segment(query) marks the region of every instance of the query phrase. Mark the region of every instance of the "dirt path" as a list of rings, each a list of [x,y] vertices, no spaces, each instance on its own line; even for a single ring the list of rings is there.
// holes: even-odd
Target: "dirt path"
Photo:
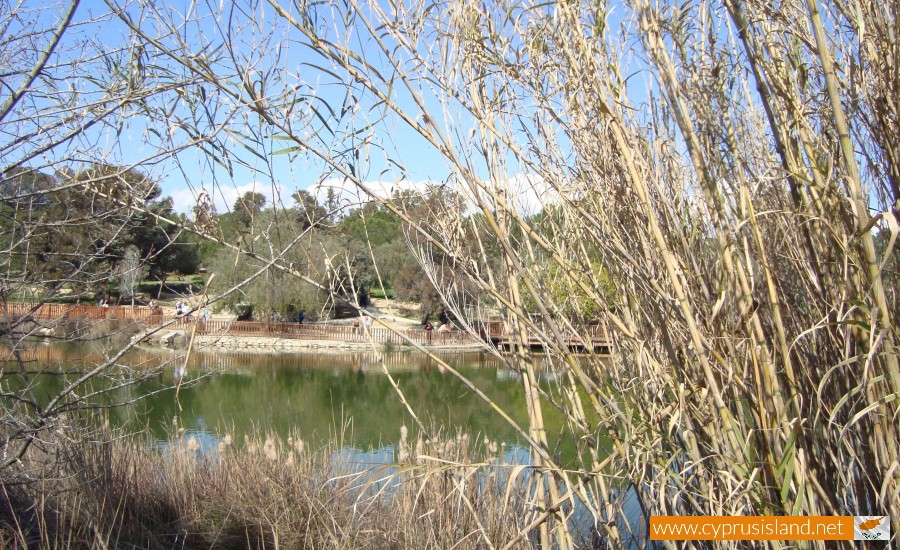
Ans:
[[[378,299],[372,299],[371,303],[381,314],[379,318],[398,327],[408,328],[410,326],[417,325],[420,321],[417,317],[420,305],[414,302],[407,302],[380,298]]]

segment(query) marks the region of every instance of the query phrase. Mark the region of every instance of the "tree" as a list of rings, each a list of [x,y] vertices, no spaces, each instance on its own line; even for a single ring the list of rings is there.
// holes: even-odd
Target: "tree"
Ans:
[[[252,305],[254,313],[267,320],[272,314],[287,316],[302,309],[327,313],[329,298],[327,293],[322,290],[330,285],[327,251],[341,248],[331,245],[328,237],[315,234],[313,229],[303,227],[302,220],[271,210],[264,210],[256,217],[253,225],[247,228],[247,240],[266,238],[273,249],[278,250],[278,256],[318,284],[321,288],[278,270],[263,270],[265,262],[258,258],[241,258],[240,252],[221,246],[209,251],[210,256],[205,260],[208,271],[216,274],[210,289],[214,293],[224,292],[256,275],[237,291],[220,301],[221,306],[235,311],[247,304]]]
[[[305,229],[319,224],[328,220],[328,215],[326,211],[316,200],[314,196],[305,190],[297,190],[291,196],[294,202],[294,208],[297,212],[297,218],[302,228]]]
[[[236,200],[233,206],[232,214],[235,220],[244,228],[249,227],[260,213],[265,205],[267,201],[264,195],[260,193],[248,191]]]
[[[66,167],[59,169],[53,177],[39,172],[19,171],[10,179],[19,181],[6,187],[12,191],[21,190],[32,181],[40,181],[39,201],[29,200],[25,202],[13,199],[6,202],[7,207],[22,214],[7,218],[9,235],[28,235],[26,239],[9,241],[7,251],[12,265],[20,264],[31,282],[53,288],[65,283],[78,281],[85,283],[109,275],[122,256],[125,248],[135,237],[136,214],[116,202],[122,200],[144,202],[148,192],[147,183],[139,173],[124,174],[121,183],[116,183],[115,168],[103,165],[94,165],[87,169],[79,171]]]
[[[124,256],[118,267],[119,271],[119,282],[120,296],[128,300],[132,306],[134,306],[135,296],[135,290],[138,284],[145,276],[141,261],[140,252],[135,246],[128,246],[125,251]]]
[[[337,215],[340,209],[340,206],[337,195],[333,187],[328,187],[326,191],[326,197],[324,207],[329,220],[333,220]]]
[[[159,221],[160,217],[175,218],[171,198],[162,198],[159,186],[140,171],[104,164],[94,164],[89,169],[79,171],[66,168],[59,171],[56,177],[38,173],[11,177],[7,181],[26,179],[15,184],[10,183],[12,189],[20,189],[28,185],[29,178],[40,180],[43,191],[40,204],[31,203],[31,225],[41,228],[29,242],[29,252],[37,253],[38,263],[32,262],[30,273],[50,282],[63,273],[71,263],[93,258],[94,267],[88,277],[96,276],[96,270],[109,271],[125,259],[127,247],[135,247],[140,261],[146,265],[147,275],[160,280],[167,270],[192,273],[199,263],[195,248],[182,239],[182,231],[173,224]],[[140,209],[136,211],[127,207],[129,203]],[[27,263],[29,254],[23,255]],[[33,218],[39,212],[40,218]]]

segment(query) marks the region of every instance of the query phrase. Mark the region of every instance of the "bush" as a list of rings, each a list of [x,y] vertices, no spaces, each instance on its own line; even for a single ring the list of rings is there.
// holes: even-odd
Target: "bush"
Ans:
[[[369,294],[371,298],[376,299],[383,299],[385,298],[390,299],[394,299],[394,293],[392,289],[387,289],[383,290],[380,286],[370,289]]]
[[[247,321],[252,320],[254,309],[254,304],[240,303],[233,306],[233,310],[236,315],[236,321]]]

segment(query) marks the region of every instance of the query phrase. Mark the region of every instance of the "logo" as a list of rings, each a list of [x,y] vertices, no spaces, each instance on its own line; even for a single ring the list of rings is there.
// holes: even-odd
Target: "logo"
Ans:
[[[855,516],[853,521],[854,525],[854,540],[884,540],[886,541],[890,539],[890,518],[887,516]]]

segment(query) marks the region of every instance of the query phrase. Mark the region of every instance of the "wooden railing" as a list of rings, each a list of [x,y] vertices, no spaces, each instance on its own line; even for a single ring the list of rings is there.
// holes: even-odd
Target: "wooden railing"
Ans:
[[[334,325],[244,321],[213,320],[192,316],[175,317],[165,315],[160,307],[134,306],[106,306],[45,303],[40,305],[15,302],[0,303],[0,317],[23,317],[50,321],[74,318],[86,318],[100,321],[115,319],[139,322],[152,326],[174,321],[169,325],[173,328],[185,327],[198,323],[196,332],[200,335],[223,335],[271,337],[310,340],[326,340],[359,343],[393,344],[402,345],[410,341],[427,346],[471,345],[489,341],[499,345],[514,344],[516,339],[504,333],[502,323],[493,321],[481,324],[480,332],[481,338],[475,338],[465,332],[453,330],[449,331],[411,329],[402,331],[403,336],[391,330],[374,325],[368,328]],[[567,345],[584,346],[608,346],[609,336],[603,325],[587,325],[579,329],[578,333],[567,336]],[[530,334],[532,344],[540,345],[537,334]]]
[[[146,306],[105,306],[49,303],[39,304],[7,302],[0,304],[0,315],[7,318],[14,317],[48,321],[81,318],[99,321],[117,319],[141,322],[151,326],[173,321],[170,328],[184,328],[197,323],[197,334],[271,337],[310,340],[322,340],[367,343],[403,345],[410,341],[423,345],[437,346],[477,344],[483,342],[461,331],[440,331],[408,330],[402,331],[405,338],[388,329],[374,326],[367,329],[350,326],[202,319],[198,316],[186,316],[176,317],[165,315],[160,307],[151,308]]]
[[[567,340],[576,340],[580,341],[586,337],[595,344],[600,344],[605,345],[610,340],[605,326],[598,324],[590,324],[578,328],[578,332],[571,334],[563,333]],[[511,342],[515,340],[515,336],[504,333],[503,323],[499,321],[490,321],[483,323],[483,334],[485,338],[495,341],[505,342]],[[542,322],[539,321],[535,323],[538,328],[546,334],[552,334],[548,327]],[[537,334],[529,331],[530,340],[537,341]]]
[[[18,317],[29,316],[34,319],[47,320],[55,320],[81,317],[99,320],[114,319],[123,319],[154,322],[158,319],[162,321],[163,315],[161,308],[152,308],[145,306],[103,306],[79,304],[67,304],[53,303],[35,304],[16,302],[5,302],[0,304],[0,315],[7,317]]]

